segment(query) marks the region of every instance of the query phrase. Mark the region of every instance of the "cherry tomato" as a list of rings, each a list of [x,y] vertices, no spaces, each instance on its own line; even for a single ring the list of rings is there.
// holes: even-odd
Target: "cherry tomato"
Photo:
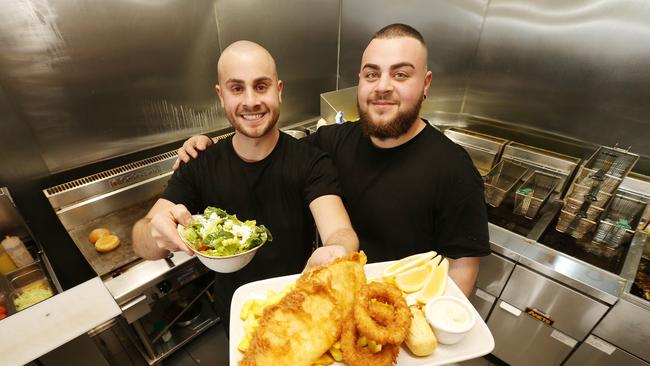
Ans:
[[[0,305],[0,314],[7,314],[7,310],[5,306],[4,305]]]
[[[198,250],[203,251],[208,249],[208,247],[204,245]]]

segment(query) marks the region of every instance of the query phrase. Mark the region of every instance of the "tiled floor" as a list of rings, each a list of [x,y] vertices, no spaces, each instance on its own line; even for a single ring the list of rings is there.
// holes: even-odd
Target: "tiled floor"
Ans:
[[[163,361],[162,366],[195,366],[200,365],[215,366],[228,365],[228,341],[226,337],[225,332],[221,324],[217,324],[167,359]],[[491,366],[495,365],[485,358],[479,358],[455,364],[453,365],[468,366]]]
[[[166,359],[162,362],[162,366],[195,366],[199,365],[206,366],[215,366],[228,365],[228,340],[225,334],[225,330],[221,324],[216,324],[204,333],[175,353],[170,358]]]
[[[466,361],[457,364],[455,365],[468,366],[493,366],[495,365],[485,358],[476,358],[478,359],[474,359]]]

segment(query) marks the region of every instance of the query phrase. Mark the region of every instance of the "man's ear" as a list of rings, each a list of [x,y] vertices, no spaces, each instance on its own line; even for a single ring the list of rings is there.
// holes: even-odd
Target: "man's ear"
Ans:
[[[224,103],[222,95],[222,91],[219,85],[217,84],[216,83],[215,88],[216,92],[218,96],[222,107],[224,106]]]
[[[281,104],[282,100],[282,96],[283,84],[282,80],[278,80],[277,86],[278,88],[278,95],[279,101]]]
[[[432,73],[430,70],[426,72],[425,77],[424,84],[424,88],[423,92],[425,96],[426,95],[432,81]]]

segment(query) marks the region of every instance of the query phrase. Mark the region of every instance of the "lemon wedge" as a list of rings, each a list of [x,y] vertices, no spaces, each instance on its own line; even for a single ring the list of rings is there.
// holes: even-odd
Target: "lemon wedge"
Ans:
[[[445,257],[440,263],[432,272],[423,287],[422,291],[417,295],[416,300],[420,303],[425,304],[435,297],[440,296],[445,292],[447,282],[449,266],[449,262]]]
[[[432,263],[434,267],[434,269],[438,266],[439,266],[443,258],[441,255],[438,255],[429,262]]]
[[[421,253],[409,256],[402,259],[396,262],[385,268],[382,274],[383,278],[388,278],[393,277],[398,274],[419,266],[429,261],[436,256],[437,253],[434,251],[428,251],[430,252]]]
[[[108,252],[113,250],[120,245],[120,240],[118,236],[112,234],[103,236],[95,242],[95,249],[99,252]]]
[[[435,256],[432,260],[413,268],[409,269],[394,276],[388,277],[389,281],[397,286],[401,290],[406,293],[412,293],[421,290],[430,276],[440,263],[442,259],[442,256]]]
[[[426,281],[435,268],[433,261],[431,261],[424,264],[401,273],[394,276],[394,283],[400,290],[406,293],[410,293],[418,291],[422,289]]]

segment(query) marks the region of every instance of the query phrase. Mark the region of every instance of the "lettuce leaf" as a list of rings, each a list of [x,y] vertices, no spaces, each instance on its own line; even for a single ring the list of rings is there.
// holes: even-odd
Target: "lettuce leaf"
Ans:
[[[257,226],[256,220],[250,220],[242,221],[238,219],[236,215],[229,214],[224,210],[214,207],[207,207],[202,215],[198,216],[182,231],[183,238],[193,245],[195,249],[206,255],[221,256],[238,254],[249,250],[261,245],[268,241],[272,241],[272,236],[269,230],[263,225]]]

